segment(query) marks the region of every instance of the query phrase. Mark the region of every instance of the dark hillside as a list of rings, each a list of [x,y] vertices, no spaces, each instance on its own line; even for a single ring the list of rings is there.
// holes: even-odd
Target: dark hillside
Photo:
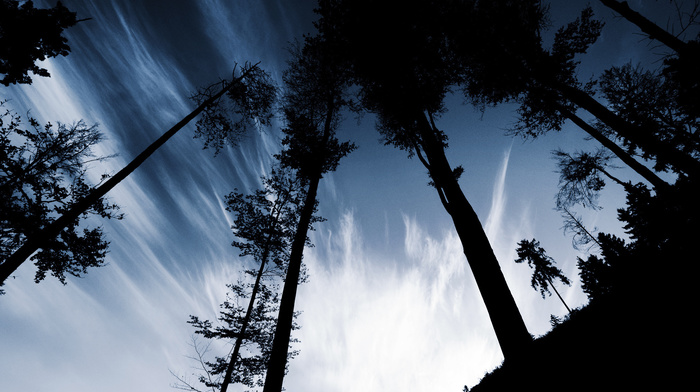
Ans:
[[[693,332],[696,323],[692,318],[693,306],[671,306],[680,302],[689,305],[688,298],[666,292],[656,298],[650,294],[623,295],[602,299],[574,312],[568,319],[554,328],[547,334],[535,340],[531,351],[524,358],[506,363],[485,376],[480,383],[472,388],[470,392],[515,391],[655,391],[688,390],[695,378],[696,370],[691,365],[695,360],[697,340]]]

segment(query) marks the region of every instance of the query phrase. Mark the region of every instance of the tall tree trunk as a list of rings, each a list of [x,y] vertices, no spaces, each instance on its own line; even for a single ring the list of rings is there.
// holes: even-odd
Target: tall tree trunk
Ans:
[[[637,26],[652,39],[657,40],[678,53],[682,53],[687,46],[686,43],[681,40],[660,27],[639,13],[631,9],[626,1],[621,2],[614,0],[599,0],[605,5],[618,13],[626,19]]]
[[[594,127],[587,123],[567,109],[561,108],[560,111],[574,123],[609,150],[636,172],[649,182],[656,190],[662,190],[667,189],[671,186],[655,174],[655,173],[632,157],[618,145],[604,135]]]
[[[232,375],[240,350],[242,343],[245,338],[245,334],[253,312],[254,304],[261,282],[269,252],[267,249],[264,255],[263,255],[253,288],[247,310],[235,343],[233,351],[222,382],[221,392],[226,392],[230,383],[231,383]]]
[[[691,178],[700,178],[700,162],[689,155],[660,140],[655,139],[648,129],[644,129],[630,124],[580,89],[563,84],[559,84],[553,87],[559,90],[563,97],[592,114],[604,123],[612,128],[617,134],[635,144],[647,152],[655,156],[661,161],[669,164],[679,171],[683,172]]]
[[[309,183],[306,196],[292,244],[287,273],[280,302],[280,307],[270,359],[268,364],[263,392],[281,392],[285,373],[294,315],[295,302],[303,258],[303,252],[305,247],[309,229],[316,205],[316,200],[319,184],[322,177],[322,166],[329,153],[325,150],[318,152],[321,156],[317,161],[320,165],[314,173],[309,173]],[[332,125],[335,108],[332,97],[328,104],[321,142],[321,149],[325,149],[328,145],[332,130]]]
[[[463,250],[487,309],[490,319],[503,354],[506,359],[522,356],[532,339],[526,327],[485,232],[477,215],[463,193],[446,157],[442,143],[437,136],[437,130],[423,114],[419,119],[418,127],[420,134],[421,145],[426,155],[428,169],[444,205],[450,215],[463,246]]]
[[[289,263],[283,289],[277,323],[270,358],[268,364],[263,392],[281,392],[287,363],[289,344],[293,324],[295,303],[302,263],[304,249],[312,216],[314,212],[318,187],[320,180],[320,175],[310,179],[305,200],[292,244]]]
[[[127,165],[101,185],[93,190],[84,198],[76,202],[62,215],[50,224],[32,235],[0,265],[0,285],[1,287],[9,276],[38,249],[45,245],[47,241],[58,236],[65,227],[94,205],[112,189],[129,175],[167,141],[212,103],[228,91],[239,81],[243,79],[257,64],[256,64],[216,94],[206,100],[174,126],[167,131],[143,151]]]

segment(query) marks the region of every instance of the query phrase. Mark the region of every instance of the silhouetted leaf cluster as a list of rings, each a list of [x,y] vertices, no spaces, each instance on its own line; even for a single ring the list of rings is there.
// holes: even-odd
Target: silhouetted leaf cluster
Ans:
[[[260,126],[270,126],[273,115],[273,108],[277,98],[277,90],[269,74],[256,65],[247,64],[240,70],[240,76],[236,76],[236,67],[233,73],[232,80],[223,80],[200,90],[190,98],[198,104],[200,104],[222,89],[230,88],[224,96],[205,108],[196,124],[195,138],[202,138],[204,142],[204,148],[213,148],[217,155],[226,145],[236,145],[242,136]]]
[[[203,373],[198,376],[200,384],[218,390],[227,388],[229,383],[245,385],[250,388],[262,387],[272,346],[279,307],[279,281],[284,277],[289,261],[291,244],[296,233],[300,210],[305,198],[305,192],[299,178],[287,170],[275,169],[269,177],[262,177],[263,188],[247,195],[234,191],[226,197],[227,210],[235,215],[232,231],[236,238],[232,245],[239,249],[241,258],[251,258],[255,266],[244,271],[254,278],[254,282],[243,280],[228,285],[227,300],[221,304],[218,326],[207,320],[201,320],[196,316],[190,316],[190,324],[206,339],[234,340],[234,351],[228,356],[218,356],[212,361],[203,360]],[[288,354],[290,359],[296,355],[296,350]],[[226,375],[229,368],[231,372],[228,381]],[[319,217],[314,217],[313,222],[321,221]]]
[[[554,289],[553,284],[555,279],[566,285],[572,284],[559,268],[554,266],[555,262],[551,257],[547,255],[544,249],[540,246],[539,241],[534,240],[521,240],[518,244],[517,252],[518,257],[514,262],[519,263],[526,262],[533,270],[533,274],[531,280],[531,287],[539,291],[543,299],[546,293],[551,296],[550,287]]]
[[[29,117],[27,126],[23,126],[20,116],[8,110],[0,118],[0,229],[2,233],[0,245],[0,256],[4,260],[30,236],[50,223],[93,189],[87,181],[86,173],[89,162],[100,161],[107,157],[96,157],[90,149],[102,140],[102,136],[96,126],[88,126],[81,121],[72,125],[59,124],[55,127],[49,123],[42,127],[35,119]],[[40,282],[49,273],[65,284],[66,275],[81,276],[89,268],[103,265],[108,243],[104,239],[101,227],[89,229],[80,227],[81,220],[94,216],[105,218],[121,218],[117,206],[101,199],[60,232],[58,238],[53,238],[31,258],[37,267],[35,282]]]
[[[4,75],[0,83],[6,86],[17,83],[31,84],[32,80],[29,74],[30,70],[34,75],[49,77],[49,71],[35,63],[49,58],[68,55],[71,51],[66,38],[62,36],[63,30],[74,25],[80,21],[76,19],[76,13],[68,10],[59,0],[53,8],[41,9],[34,8],[33,1],[0,0],[0,75]]]

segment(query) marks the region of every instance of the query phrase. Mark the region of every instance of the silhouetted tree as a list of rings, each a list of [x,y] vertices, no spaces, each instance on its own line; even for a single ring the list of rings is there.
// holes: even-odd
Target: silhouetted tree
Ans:
[[[638,124],[627,121],[623,116],[594,99],[593,83],[584,84],[576,79],[577,56],[586,52],[600,34],[603,24],[594,19],[591,7],[582,10],[581,16],[556,32],[551,50],[547,50],[542,46],[541,31],[547,22],[545,9],[539,1],[517,2],[502,0],[490,2],[481,2],[477,7],[466,8],[466,13],[474,18],[480,18],[482,24],[490,23],[489,12],[483,13],[480,8],[503,10],[509,15],[515,14],[515,19],[503,21],[511,25],[508,30],[513,36],[512,40],[502,39],[502,34],[488,29],[474,29],[472,25],[464,23],[461,31],[454,35],[457,39],[452,48],[459,52],[464,75],[464,91],[473,102],[479,105],[491,105],[506,101],[520,102],[519,121],[513,129],[517,133],[533,136],[552,130],[559,130],[567,118],[590,134],[656,187],[663,187],[665,183],[650,171],[644,170],[642,165],[635,165],[623,150],[617,149],[594,127],[587,127],[575,113],[580,108],[590,113],[613,133],[613,138],[619,138],[642,149],[650,157],[668,163],[675,171],[696,176],[700,173],[700,162],[689,155],[681,152],[673,143],[655,138],[655,129],[647,124]]]
[[[675,35],[660,27],[650,20],[645,17],[641,14],[631,9],[627,1],[607,0],[600,0],[602,4],[617,12],[623,17],[640,28],[650,39],[657,40],[673,50],[680,53],[685,51],[687,47],[687,43],[683,41]]]
[[[603,246],[597,241],[596,237],[585,227],[581,220],[581,217],[572,212],[567,207],[559,207],[558,210],[562,212],[562,216],[564,220],[564,224],[563,228],[564,234],[572,233],[572,244],[575,249],[580,250],[584,246],[591,245],[585,250],[590,250],[591,246],[596,246],[599,248]],[[595,227],[592,231],[596,231]]]
[[[220,326],[214,327],[210,321],[191,316],[190,322],[206,339],[235,339],[230,357],[217,357],[215,362],[204,361],[204,373],[198,376],[200,383],[215,390],[226,391],[230,383],[239,383],[251,388],[263,386],[263,380],[269,357],[279,304],[278,281],[286,273],[291,243],[297,224],[299,209],[305,196],[298,178],[289,173],[276,168],[269,178],[263,178],[263,188],[250,195],[233,192],[226,197],[227,210],[236,215],[232,229],[236,239],[232,245],[240,250],[240,257],[250,257],[258,265],[257,269],[246,269],[245,274],[254,277],[254,282],[240,282],[228,285],[230,292],[227,300],[221,305]],[[195,387],[180,378],[187,388]],[[247,355],[240,354],[243,347],[247,347]],[[319,217],[314,217],[313,222],[321,221]],[[289,358],[297,353],[291,351]]]
[[[630,63],[623,66],[614,66],[604,72],[599,79],[599,88],[609,107],[619,116],[629,123],[652,130],[654,139],[674,146],[680,153],[685,154],[697,160],[700,159],[700,137],[698,133],[698,117],[686,115],[678,103],[678,95],[672,84],[661,74],[657,72],[645,71],[639,66],[633,67]],[[670,163],[658,157],[654,163],[654,168],[658,171],[665,171]],[[631,154],[636,154],[637,145],[625,139],[625,146]],[[642,150],[642,158],[647,159],[654,158],[646,151]]]
[[[86,172],[90,162],[100,161],[108,157],[96,157],[90,150],[103,139],[96,125],[88,126],[83,121],[70,125],[60,124],[56,127],[49,123],[42,127],[34,118],[28,118],[29,126],[23,126],[20,116],[7,109],[0,117],[0,257],[3,261],[0,268],[6,270],[5,261],[22,243],[53,222],[66,211],[70,209],[92,189],[86,178]],[[86,273],[88,268],[102,266],[108,245],[100,227],[90,229],[81,227],[81,221],[90,216],[121,219],[117,206],[99,198],[66,224],[57,236],[46,241],[45,246],[31,257],[37,268],[35,282],[41,282],[49,272],[62,283],[66,284],[66,274],[77,276]]]
[[[530,241],[526,240],[521,240],[518,244],[517,252],[518,257],[514,262],[519,263],[526,262],[534,270],[531,280],[531,284],[532,288],[538,290],[543,298],[545,298],[545,292],[551,296],[550,286],[564,305],[570,314],[571,310],[566,303],[554,285],[553,281],[558,279],[562,283],[566,285],[571,285],[570,280],[566,277],[560,269],[554,266],[554,261],[540,245],[539,241],[534,239]]]
[[[452,27],[461,16],[454,13],[453,2],[424,1],[407,4],[402,2],[334,1],[319,2],[320,20],[317,25],[322,35],[342,46],[348,68],[352,70],[353,81],[361,88],[359,93],[364,109],[377,115],[379,120],[378,128],[386,143],[407,151],[410,156],[416,156],[427,169],[431,180],[444,207],[451,217],[487,309],[505,358],[522,354],[531,339],[478,217],[459,186],[458,178],[462,171],[460,167],[452,169],[446,157],[447,135],[436,126],[435,121],[444,110],[443,100],[452,85],[459,80],[451,49],[447,42],[449,31],[444,27]]]
[[[195,138],[200,138],[204,140],[204,148],[213,148],[216,155],[224,146],[236,145],[242,135],[247,133],[257,126],[270,126],[273,113],[272,108],[277,98],[277,90],[268,73],[256,66],[247,66],[244,70],[245,75],[240,82],[224,80],[202,89],[190,97],[196,104],[201,104],[211,98],[218,91],[226,89],[226,94],[220,99],[216,99],[204,107],[200,117],[196,123]]]
[[[579,269],[579,274],[583,290],[591,301],[600,299],[604,297],[612,291],[614,287],[623,284],[623,279],[630,278],[625,274],[630,271],[628,268],[631,261],[631,249],[623,240],[616,236],[603,233],[598,234],[597,243],[600,243],[601,255],[589,255],[587,259],[578,258],[577,265]]]
[[[283,149],[277,156],[283,166],[296,170],[306,186],[306,196],[292,244],[289,265],[285,279],[280,305],[279,315],[265,381],[264,392],[281,392],[285,373],[292,328],[297,288],[299,282],[304,249],[316,206],[318,186],[324,174],[335,170],[341,159],[355,149],[354,143],[339,142],[335,134],[343,110],[348,104],[346,93],[348,81],[344,70],[335,59],[337,52],[329,43],[317,37],[306,36],[303,45],[297,44],[292,50],[293,57],[284,74],[285,89],[283,108],[286,124],[284,129]]]
[[[59,0],[53,8],[41,9],[34,8],[33,1],[0,0],[0,75],[4,75],[0,83],[6,86],[17,83],[31,84],[32,80],[28,73],[31,71],[34,75],[49,77],[49,71],[35,64],[40,61],[48,58],[67,55],[71,51],[66,38],[62,36],[63,30],[87,19],[78,20],[75,13],[66,8]]]
[[[605,185],[605,181],[601,178],[602,174],[625,188],[631,185],[622,181],[609,173],[606,168],[611,157],[605,150],[599,149],[594,153],[578,152],[573,155],[556,149],[553,154],[556,159],[560,175],[559,182],[559,190],[556,197],[556,204],[558,209],[565,208],[578,204],[588,208],[598,208],[597,201],[599,193]]]
[[[261,387],[271,344],[272,333],[276,321],[279,299],[277,287],[268,283],[239,281],[228,285],[227,299],[222,303],[217,325],[208,320],[201,320],[195,316],[191,316],[188,322],[196,329],[195,334],[201,334],[205,339],[233,341],[234,346],[231,354],[215,357],[211,362],[204,353],[195,353],[201,367],[201,373],[196,375],[198,383],[212,391],[221,391],[227,389],[229,384],[240,384],[248,388]],[[185,390],[201,390],[201,386],[189,381],[185,377],[176,376],[180,384],[175,387]],[[254,291],[256,298],[252,298]]]
[[[60,216],[26,238],[22,245],[6,258],[0,266],[0,284],[3,284],[8,277],[27,259],[37,250],[45,247],[59,235],[62,230],[91,208],[113,188],[128,176],[169,139],[210,105],[232,90],[247,94],[250,90],[236,86],[240,84],[249,85],[270,79],[268,75],[258,68],[258,64],[247,66],[242,70],[241,74],[230,82],[223,83],[220,91],[204,99],[199,106],[150,145],[122,169],[99,186],[84,192],[69,208],[62,210]],[[239,128],[234,128],[225,133],[218,133],[219,137],[225,137],[229,140],[235,140],[235,138],[227,136],[240,130]],[[235,98],[241,101],[258,98],[258,93],[254,92],[247,98]],[[256,119],[248,118],[246,122],[233,124],[241,124],[247,127]],[[261,106],[261,113],[265,113],[272,109],[268,106]],[[272,99],[262,96],[264,102],[271,103]],[[256,103],[251,105],[256,108]],[[266,89],[270,91],[274,89]]]

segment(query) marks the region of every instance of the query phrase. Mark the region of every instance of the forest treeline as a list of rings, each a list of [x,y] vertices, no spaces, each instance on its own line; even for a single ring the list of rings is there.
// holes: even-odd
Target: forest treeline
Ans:
[[[2,154],[0,158],[1,245],[0,286],[26,261],[35,263],[37,283],[49,273],[65,283],[67,274],[78,276],[103,263],[109,245],[101,229],[85,227],[81,222],[90,215],[121,220],[118,206],[105,201],[105,196],[180,130],[196,119],[194,136],[215,152],[240,142],[241,136],[281,118],[283,141],[270,176],[261,179],[262,189],[247,195],[235,190],[224,199],[233,217],[234,244],[248,267],[237,282],[231,282],[217,321],[204,320],[193,314],[188,322],[202,339],[232,341],[232,353],[208,359],[196,340],[193,344],[202,372],[193,381],[175,373],[178,389],[224,391],[233,383],[268,392],[281,392],[288,363],[295,356],[294,339],[297,288],[305,279],[303,253],[310,244],[309,231],[324,219],[317,215],[319,183],[357,146],[337,138],[336,131],[346,117],[368,112],[377,117],[376,129],[385,145],[405,151],[408,158],[418,159],[427,171],[431,188],[453,222],[506,363],[522,363],[539,347],[527,329],[505,279],[497,259],[477,215],[461,188],[460,175],[464,169],[447,159],[449,134],[440,127],[448,94],[460,94],[468,105],[483,110],[505,104],[516,106],[516,121],[509,131],[510,136],[535,139],[576,126],[599,144],[595,151],[553,151],[560,178],[555,205],[576,248],[587,256],[578,259],[579,278],[590,307],[643,297],[651,308],[631,306],[637,313],[659,306],[686,306],[692,298],[693,250],[700,214],[696,196],[700,174],[700,75],[700,37],[688,37],[666,30],[622,1],[599,1],[638,29],[650,41],[666,50],[657,63],[612,65],[588,80],[579,79],[579,65],[606,27],[587,5],[577,18],[569,21],[552,20],[546,3],[533,0],[424,0],[418,1],[318,0],[313,32],[289,44],[287,69],[278,85],[259,62],[236,65],[232,77],[200,89],[190,97],[197,107],[117,173],[91,185],[85,180],[86,162],[110,158],[94,156],[90,149],[102,140],[99,130],[80,121],[72,125],[42,125],[7,109],[0,119]],[[34,9],[32,2],[0,1],[0,72],[3,84],[31,83],[31,76],[50,76],[34,62],[70,52],[62,31],[83,21],[59,3],[52,9]],[[544,297],[553,290],[566,307],[571,318],[583,309],[569,309],[555,285],[571,283],[536,239],[524,239],[517,244],[518,260],[533,268],[531,283]],[[629,239],[595,231],[583,221],[576,208],[598,209],[597,198],[609,183],[626,193],[626,204],[616,215]],[[677,21],[685,34],[696,31],[700,7],[697,2]],[[7,28],[20,19],[25,27],[41,26],[39,37]],[[643,180],[636,183],[613,172],[619,166],[627,167]],[[568,322],[553,318],[554,326]]]

